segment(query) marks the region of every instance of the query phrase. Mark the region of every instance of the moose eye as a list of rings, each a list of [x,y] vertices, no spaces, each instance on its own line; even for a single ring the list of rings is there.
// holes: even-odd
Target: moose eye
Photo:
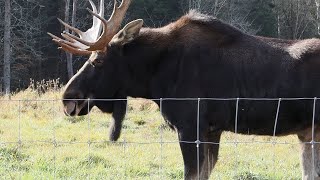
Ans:
[[[103,60],[101,59],[96,59],[91,63],[95,66],[101,66],[103,64]]]
[[[98,67],[102,65],[103,64],[103,60],[101,59],[95,59],[93,60],[89,60],[89,63],[94,67],[98,66],[96,67]]]
[[[95,62],[98,64],[102,64],[103,62],[104,61],[100,59],[96,59]]]

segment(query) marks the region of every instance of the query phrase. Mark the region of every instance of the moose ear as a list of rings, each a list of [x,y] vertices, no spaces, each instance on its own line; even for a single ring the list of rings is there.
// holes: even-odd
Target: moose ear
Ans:
[[[112,44],[115,44],[124,45],[131,42],[133,40],[138,36],[143,24],[143,20],[142,19],[138,19],[133,21],[132,21],[128,23],[125,27],[116,34],[111,41]]]

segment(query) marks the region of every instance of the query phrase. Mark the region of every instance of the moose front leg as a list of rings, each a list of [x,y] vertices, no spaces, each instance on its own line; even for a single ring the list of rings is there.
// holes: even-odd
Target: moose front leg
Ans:
[[[122,123],[124,119],[126,113],[127,101],[115,101],[114,104],[112,116],[112,118],[109,131],[109,137],[110,141],[117,141],[120,136],[122,127]]]

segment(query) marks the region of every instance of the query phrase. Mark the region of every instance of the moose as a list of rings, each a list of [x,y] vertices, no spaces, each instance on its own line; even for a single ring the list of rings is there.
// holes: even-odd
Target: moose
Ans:
[[[90,56],[82,67],[67,84],[63,96],[64,113],[71,116],[85,115],[95,105],[103,111],[114,114],[115,141],[120,134],[121,124],[125,113],[126,101],[98,101],[102,99],[127,98],[127,96],[154,99],[155,103],[162,107],[162,113],[169,125],[177,132],[184,163],[184,179],[208,179],[218,159],[218,154],[220,138],[223,131],[230,131],[245,134],[251,134],[271,136],[283,136],[296,133],[301,143],[302,180],[320,179],[320,113],[320,105],[316,97],[320,96],[320,39],[292,40],[285,40],[249,35],[230,25],[214,17],[192,10],[174,22],[160,28],[144,28],[142,18],[130,22],[120,29],[121,24],[132,0],[123,0],[120,6],[115,3],[112,15],[107,21],[104,17],[101,8],[99,13],[91,0],[92,10],[88,9],[93,17],[93,25],[88,31],[84,32],[61,21],[60,22],[78,35],[73,35],[67,32],[62,32],[62,38],[49,34],[62,49],[73,54]],[[100,7],[105,3],[101,0]],[[160,97],[167,100],[159,101]],[[220,99],[231,98],[227,100]]]

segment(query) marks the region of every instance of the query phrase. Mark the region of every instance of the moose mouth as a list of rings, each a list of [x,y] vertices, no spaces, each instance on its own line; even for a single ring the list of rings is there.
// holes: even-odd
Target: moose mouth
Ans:
[[[93,106],[92,103],[91,104],[89,100],[79,101],[72,100],[68,101],[65,101],[64,104],[64,111],[65,115],[70,116],[79,116],[88,114]]]

